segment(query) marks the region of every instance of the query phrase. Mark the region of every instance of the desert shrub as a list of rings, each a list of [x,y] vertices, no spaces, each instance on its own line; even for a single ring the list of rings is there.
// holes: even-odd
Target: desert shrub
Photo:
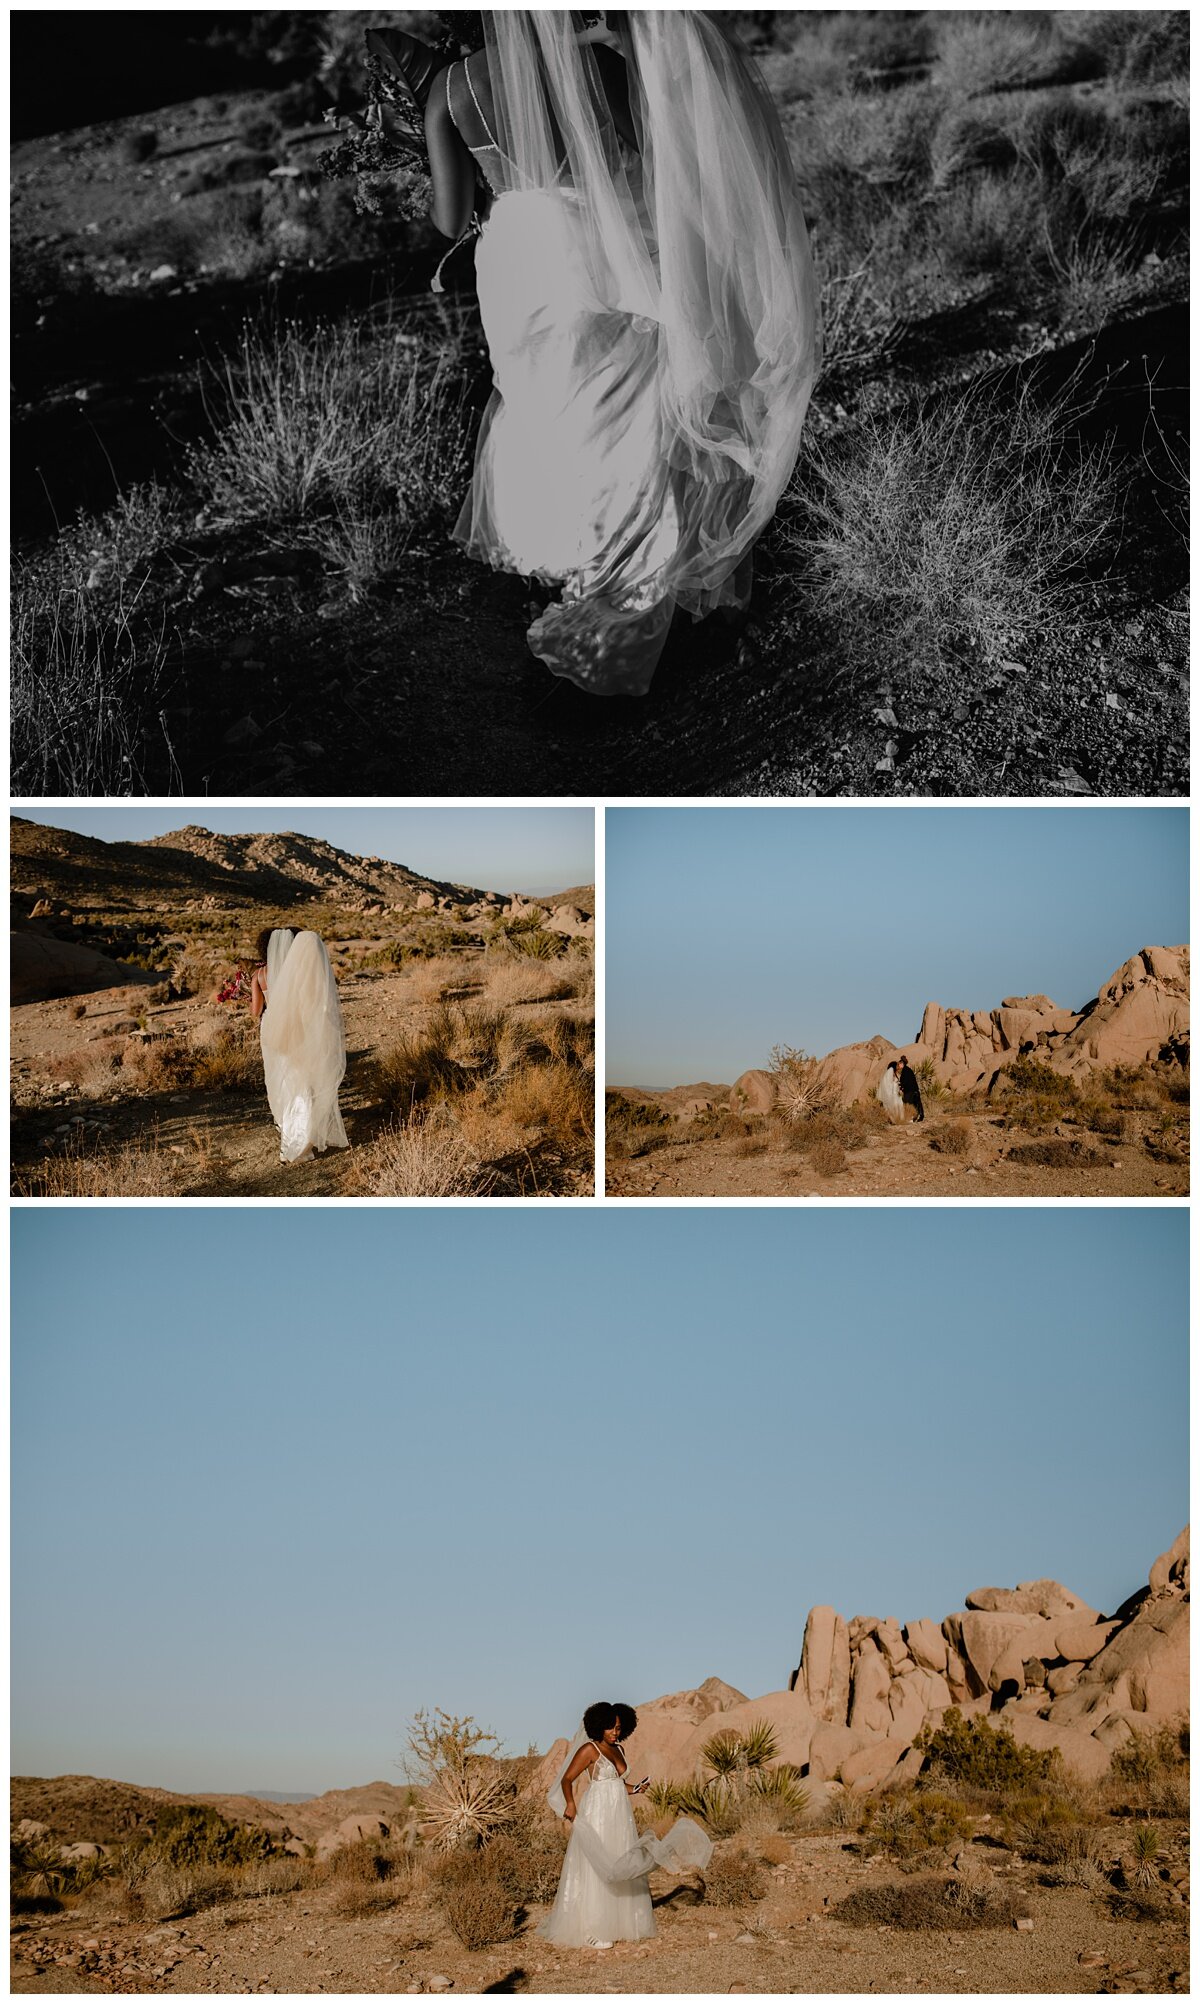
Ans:
[[[574,969],[541,963],[536,958],[518,957],[514,959],[489,960],[484,972],[488,1002],[501,1009],[528,1003],[569,999],[577,992],[578,976]]]
[[[732,1153],[738,1157],[749,1157],[764,1153],[768,1150],[768,1138],[763,1134],[753,1134],[735,1139],[732,1146]]]
[[[192,1804],[176,1805],[168,1804],[159,1811],[156,1818],[153,1846],[157,1859],[170,1866],[215,1865],[236,1866],[259,1861],[270,1856],[274,1848],[269,1834],[257,1826],[246,1824],[234,1825],[209,1806]]]
[[[832,1089],[820,1073],[820,1061],[802,1050],[785,1045],[777,1045],[772,1050],[768,1068],[775,1078],[777,1103],[791,1119],[797,1120],[816,1112],[830,1103]]]
[[[1119,1791],[1126,1804],[1163,1816],[1187,1816],[1190,1787],[1190,1742],[1187,1724],[1175,1723],[1148,1733],[1133,1732],[1130,1738],[1113,1752],[1108,1779],[1110,1790]]]
[[[1118,519],[1118,491],[1106,449],[1096,453],[1076,440],[1078,416],[1066,392],[1040,401],[1029,379],[1014,392],[979,386],[896,413],[870,415],[831,442],[811,441],[791,495],[796,507],[783,536],[802,563],[803,592],[843,643],[869,649],[872,664],[965,644],[986,652],[1008,636],[1044,624],[1073,602]]]
[[[908,1931],[950,1931],[1009,1928],[1024,1909],[1009,1889],[931,1876],[913,1878],[901,1885],[872,1885],[859,1888],[832,1908],[834,1917],[852,1927],[890,1927]]]
[[[235,1866],[210,1863],[171,1865],[156,1861],[135,1886],[126,1887],[123,1903],[127,1912],[134,1918],[172,1919],[185,1917],[223,1903],[240,1893],[240,1877]]]
[[[492,1839],[487,1848],[487,1863],[517,1904],[548,1903],[553,1900],[561,1873],[566,1841],[560,1825],[543,1813],[529,1814],[519,1802],[513,1827]]]
[[[449,322],[435,341],[410,332],[343,325],[306,330],[288,322],[281,327],[245,327],[239,354],[208,382],[212,437],[192,454],[191,473],[214,514],[226,521],[298,521],[323,516],[345,524],[386,510],[395,525],[412,528],[442,516],[459,501],[467,467],[468,429],[461,343]]]
[[[118,1148],[86,1152],[80,1143],[35,1164],[13,1171],[13,1195],[35,1197],[81,1197],[112,1198],[178,1195],[187,1176],[181,1159],[159,1149],[155,1143],[134,1142]]]
[[[910,1857],[934,1849],[943,1849],[966,1842],[974,1832],[974,1819],[970,1811],[956,1798],[935,1789],[910,1794],[890,1793],[869,1801],[864,1811],[862,1826],[867,1852],[882,1851],[897,1858]]]
[[[566,1153],[573,1153],[590,1142],[593,1130],[594,1092],[590,1073],[575,1065],[553,1061],[515,1071],[508,1077],[496,1099],[496,1111],[525,1130],[535,1130]]]
[[[239,1889],[242,1897],[253,1898],[286,1895],[298,1890],[307,1883],[312,1869],[305,1861],[291,1854],[282,1854],[269,1857],[243,1868]]]
[[[438,1902],[452,1931],[468,1950],[482,1949],[493,1943],[511,1940],[518,1931],[523,1917],[520,1902],[515,1900],[504,1878],[491,1867],[487,1854],[478,1857],[453,1861],[453,1866],[439,1874],[437,1889]]]
[[[166,620],[140,611],[145,579],[118,584],[110,595],[95,598],[58,560],[16,564],[11,592],[11,783],[14,794],[121,796],[169,789],[161,783],[175,773],[165,707],[171,685]]]
[[[1059,1169],[1085,1169],[1109,1166],[1111,1158],[1079,1141],[1056,1137],[1015,1143],[1008,1150],[1008,1159],[1020,1166]]]
[[[822,1177],[831,1178],[844,1172],[848,1165],[846,1154],[839,1141],[831,1139],[818,1141],[809,1151],[808,1158],[813,1169]]]
[[[953,1120],[943,1127],[939,1127],[930,1138],[930,1147],[940,1153],[961,1157],[970,1152],[973,1131],[969,1120]]]
[[[1163,1095],[1161,1078],[1151,1067],[1115,1066],[1099,1074],[1099,1082],[1116,1106],[1124,1110],[1157,1110],[1162,1104]]]
[[[421,1113],[402,1124],[385,1127],[370,1143],[356,1151],[352,1167],[352,1181],[358,1194],[379,1197],[481,1197],[490,1195],[494,1181],[474,1149],[444,1108]]]
[[[222,1092],[261,1092],[263,1083],[262,1061],[257,1041],[244,1024],[219,1036],[211,1043],[194,1050],[188,1060],[192,1085],[200,1089]]]
[[[632,1102],[619,1093],[611,1090],[605,1092],[606,1140],[606,1155],[612,1159],[635,1159],[670,1144],[673,1139],[671,1118],[654,1102]]]
[[[336,1883],[329,1901],[330,1910],[342,1918],[350,1919],[367,1918],[390,1911],[403,1902],[406,1896],[406,1888],[389,1881],[366,1882],[359,1880],[344,1880]]]
[[[1028,1789],[1057,1770],[1060,1760],[1056,1749],[1039,1750],[1019,1745],[1007,1727],[993,1728],[986,1719],[974,1717],[967,1721],[957,1707],[948,1708],[939,1726],[922,1728],[913,1743],[926,1756],[926,1772],[981,1788],[1008,1791],[1018,1787]]]
[[[567,939],[561,934],[547,931],[540,927],[532,927],[512,934],[509,939],[509,950],[518,956],[538,962],[555,962],[566,953]]]
[[[737,1907],[762,1899],[767,1889],[767,1880],[761,1865],[750,1849],[743,1845],[716,1849],[704,1874],[706,1903],[716,1906]]]

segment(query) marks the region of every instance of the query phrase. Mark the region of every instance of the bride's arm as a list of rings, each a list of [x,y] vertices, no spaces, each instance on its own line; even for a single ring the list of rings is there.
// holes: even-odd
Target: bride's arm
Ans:
[[[591,1768],[598,1756],[595,1748],[589,1743],[579,1748],[562,1779],[561,1786],[565,1803],[564,1818],[568,1823],[574,1821],[576,1814],[576,1807],[573,1794],[573,1782]]]
[[[433,81],[425,113],[425,128],[432,184],[431,219],[441,234],[455,241],[462,236],[470,222],[475,200],[475,167],[473,158],[454,125],[447,100],[446,71],[440,71]]]

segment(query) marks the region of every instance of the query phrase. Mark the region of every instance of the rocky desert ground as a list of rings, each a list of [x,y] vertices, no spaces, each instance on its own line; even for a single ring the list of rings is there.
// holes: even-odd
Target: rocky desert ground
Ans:
[[[17,1993],[688,1993],[1188,1993],[1188,1691],[1189,1545],[1186,1530],[1151,1566],[1148,1582],[1108,1617],[1052,1579],[976,1590],[942,1623],[809,1612],[798,1666],[782,1689],[753,1700],[718,1678],[641,1706],[630,1757],[655,1780],[644,1814],[663,1828],[680,1810],[706,1822],[716,1843],[706,1872],[652,1880],[659,1933],[648,1943],[569,1952],[543,1944],[535,1933],[562,1864],[563,1834],[544,1806],[544,1790],[565,1746],[507,1761],[481,1751],[473,1722],[436,1715],[432,1761],[415,1787],[382,1784],[291,1801],[171,1793],[79,1776],[13,1781],[14,1885],[12,1986]],[[464,1840],[462,1803],[488,1801]]]
[[[757,585],[744,631],[681,628],[645,701],[599,703],[552,679],[527,655],[525,583],[471,566],[449,544],[489,383],[468,249],[456,255],[442,301],[427,292],[440,249],[427,222],[356,211],[350,186],[320,178],[324,111],[361,102],[363,25],[399,18],[428,35],[430,15],[303,11],[164,19],[94,51],[92,91],[80,88],[84,15],[65,62],[30,16],[14,42],[18,139],[13,152],[14,515],[17,527],[14,788],[18,793],[498,793],[537,793],[1164,795],[1186,792],[1187,32],[1181,13],[754,12],[741,18],[797,166],[821,280],[826,352],[797,476],[756,556]]]
[[[303,836],[221,838],[194,826],[153,842],[109,845],[19,820],[13,822],[11,1035],[14,1189],[20,1194],[330,1195],[583,1194],[592,1189],[594,903],[590,887],[575,887],[545,904],[430,881],[380,859],[355,858]],[[342,1102],[352,1149],[292,1167],[280,1165],[247,998],[218,1001],[215,994],[251,957],[257,931],[274,923],[315,928],[330,947],[346,1024],[348,1060]]]
[[[901,1046],[879,1035],[818,1058],[781,1043],[768,1068],[748,1069],[730,1086],[707,1082],[661,1089],[622,1086],[607,1093],[606,1188],[612,1196],[1178,1196],[1188,1191],[1190,1017],[1188,948],[1147,947],[1126,961],[1081,1010],[1061,1009],[1046,995],[1011,996],[988,1012],[927,1004],[917,1037]],[[889,1063],[906,1058],[918,1082],[925,1117],[893,1123],[875,1096]]]

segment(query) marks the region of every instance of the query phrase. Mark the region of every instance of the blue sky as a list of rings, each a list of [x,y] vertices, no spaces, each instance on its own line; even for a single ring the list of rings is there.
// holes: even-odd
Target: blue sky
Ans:
[[[476,1714],[515,1748],[548,1743],[596,1696],[653,1697],[718,1674],[754,1696],[784,1685],[798,1659],[808,1606],[941,1619],[973,1588],[1053,1575],[1106,1611],[1137,1587],[1187,1518],[1186,1212],[1060,1206],[1028,1209],[650,1210],[603,1212],[392,1210],[25,1208],[13,1214],[13,1768],[26,1773],[85,1772],[175,1788],[315,1790],[396,1776],[406,1723],[422,1704]]]
[[[772,1046],[784,1042],[819,1054],[879,1033],[900,1044],[916,1036],[927,1000],[973,1009],[992,1009],[1007,995],[1044,992],[1062,1006],[1082,1006],[1123,961],[1148,944],[1176,945],[1188,939],[1187,813],[1185,809],[1087,808],[734,808],[612,810],[606,815],[607,1083],[644,1086],[733,1081],[743,1070],[767,1064]]]
[[[249,805],[223,810],[203,803],[169,804],[165,808],[124,804],[95,807],[57,807],[21,817],[108,841],[139,841],[170,833],[193,821],[221,834],[295,832],[317,837],[356,855],[378,855],[435,879],[502,891],[566,889],[594,880],[594,816],[591,809],[563,808],[350,807],[329,808],[294,802],[274,811]]]

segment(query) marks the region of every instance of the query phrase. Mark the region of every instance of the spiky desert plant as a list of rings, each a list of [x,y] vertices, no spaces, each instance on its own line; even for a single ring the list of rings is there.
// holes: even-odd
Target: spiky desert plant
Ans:
[[[676,1785],[668,1782],[656,1781],[646,1790],[646,1801],[660,1816],[677,1812],[681,1808],[680,1791]]]
[[[1130,1876],[1132,1883],[1139,1887],[1148,1887],[1157,1883],[1160,1857],[1161,1842],[1159,1830],[1152,1823],[1134,1825],[1131,1842],[1132,1862]]]
[[[781,1763],[774,1766],[753,1770],[748,1778],[748,1793],[778,1809],[797,1815],[803,1814],[808,1804],[808,1791],[801,1785],[800,1770],[792,1763]]]
[[[771,1052],[769,1068],[775,1078],[778,1103],[790,1120],[800,1121],[831,1103],[831,1088],[819,1072],[819,1060],[801,1049],[778,1044]]]
[[[703,1821],[715,1837],[732,1834],[738,1828],[741,1820],[740,1809],[733,1790],[715,1779],[705,1783],[690,1783],[678,1789],[676,1804],[679,1811]]]
[[[513,1818],[515,1797],[510,1779],[493,1762],[474,1757],[461,1766],[444,1768],[428,1786],[419,1816],[420,1830],[433,1849],[443,1853],[480,1848]]]

